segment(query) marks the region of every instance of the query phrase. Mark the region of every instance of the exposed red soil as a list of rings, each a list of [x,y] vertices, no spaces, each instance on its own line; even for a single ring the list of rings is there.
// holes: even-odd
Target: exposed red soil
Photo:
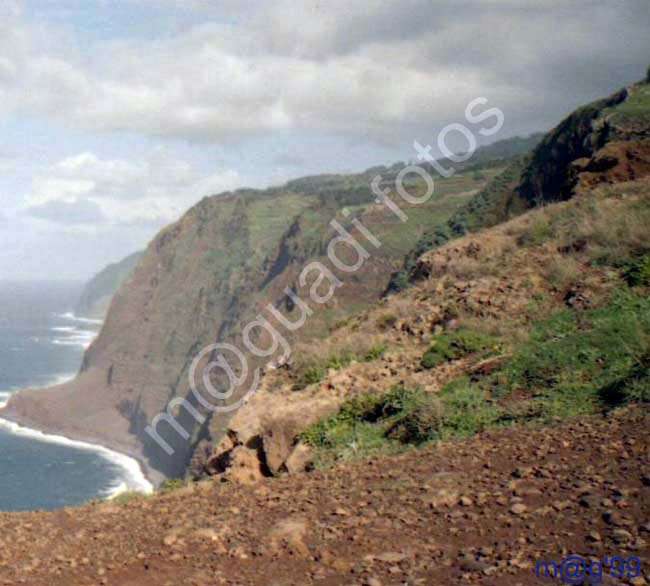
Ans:
[[[561,561],[566,555],[641,557],[644,576],[629,583],[645,585],[650,568],[650,412],[637,407],[603,418],[595,417],[544,428],[513,428],[485,433],[474,439],[343,466],[329,471],[270,479],[248,486],[209,481],[154,498],[138,498],[124,505],[106,504],[49,513],[37,512],[0,515],[0,585],[87,586],[99,584],[124,586],[231,585],[443,585],[468,583],[505,586],[544,583],[535,577],[535,560]],[[621,583],[605,576],[604,583]]]

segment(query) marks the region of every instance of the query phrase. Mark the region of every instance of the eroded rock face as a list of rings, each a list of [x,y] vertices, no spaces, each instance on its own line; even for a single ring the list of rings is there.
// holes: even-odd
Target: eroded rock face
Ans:
[[[297,440],[297,435],[311,424],[336,412],[345,397],[319,388],[303,394],[293,391],[290,386],[277,387],[277,379],[271,378],[236,414],[227,424],[227,432],[217,444],[203,471],[210,475],[219,475],[226,480],[248,482],[247,474],[234,469],[249,467],[252,475],[259,478],[258,471],[264,476],[275,476],[286,473],[293,474],[306,471],[311,463],[311,449]],[[241,450],[246,450],[246,459],[237,459]]]
[[[609,97],[576,110],[547,135],[536,149],[517,189],[517,196],[532,206],[544,202],[570,199],[573,194],[571,180],[571,164],[578,159],[591,157],[594,153],[605,145],[609,139],[606,121],[602,119],[603,111],[623,103],[628,98],[628,90],[624,89]]]
[[[643,141],[615,142],[608,144],[597,152],[590,158],[583,158],[573,163],[570,181],[576,193],[585,193],[602,184],[610,184],[631,181],[650,175],[650,139]]]

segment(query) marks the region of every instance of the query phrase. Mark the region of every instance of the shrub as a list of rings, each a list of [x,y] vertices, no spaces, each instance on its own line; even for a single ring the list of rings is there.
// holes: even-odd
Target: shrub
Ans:
[[[353,354],[348,350],[343,350],[333,354],[320,361],[314,357],[310,357],[307,361],[297,366],[297,374],[296,381],[294,385],[294,390],[300,390],[310,385],[319,383],[324,379],[330,369],[339,370],[348,366],[354,358]]]
[[[325,466],[344,460],[379,452],[392,453],[402,450],[407,446],[415,446],[440,439],[469,436],[489,426],[499,424],[503,418],[503,411],[486,400],[483,392],[463,379],[460,384],[449,386],[438,397],[419,389],[409,389],[399,386],[383,395],[360,395],[345,403],[336,415],[324,419],[311,426],[299,436],[301,440],[316,449],[318,465]]]
[[[364,356],[363,358],[365,362],[371,362],[378,359],[382,357],[386,350],[386,346],[380,344],[371,347]]]
[[[544,275],[548,283],[557,290],[563,290],[575,282],[580,275],[580,269],[578,264],[572,257],[568,256],[565,257],[557,256],[551,259],[544,268]]]
[[[310,385],[319,383],[323,380],[327,372],[323,366],[311,366],[304,369],[304,371],[298,375],[294,388],[298,390],[302,389]]]
[[[438,398],[422,394],[418,394],[413,397],[411,404],[395,421],[387,432],[387,437],[397,440],[403,444],[409,444],[418,445],[438,438],[443,425],[444,417],[444,407]]]
[[[599,390],[600,399],[610,406],[616,406],[630,402],[634,402],[645,403],[650,402],[650,352],[646,352],[643,356],[639,357],[634,365],[627,374],[618,380],[605,386]]]
[[[120,505],[126,504],[135,500],[145,499],[147,495],[141,492],[133,491],[126,491],[119,494],[113,498],[108,500],[109,502]]]
[[[630,287],[643,286],[650,286],[650,255],[645,255],[637,259],[628,263],[624,268],[623,276],[627,283]]]
[[[170,492],[182,488],[186,485],[186,481],[182,479],[177,478],[173,479],[169,479],[163,482],[159,490],[161,492]]]
[[[488,335],[472,330],[466,329],[462,329],[454,332],[437,336],[434,340],[431,346],[423,356],[421,362],[421,366],[426,369],[430,369],[450,361],[457,360],[467,355],[497,349],[499,345],[496,339]]]
[[[468,378],[461,378],[449,384],[441,391],[440,396],[444,411],[444,416],[439,435],[440,439],[447,439],[459,437],[468,437],[507,420],[504,411],[499,407],[486,399],[484,391],[476,385],[470,383]]]
[[[354,358],[353,354],[348,350],[344,350],[338,353],[330,355],[326,360],[324,366],[326,370],[332,369],[337,370],[347,367],[351,363]]]

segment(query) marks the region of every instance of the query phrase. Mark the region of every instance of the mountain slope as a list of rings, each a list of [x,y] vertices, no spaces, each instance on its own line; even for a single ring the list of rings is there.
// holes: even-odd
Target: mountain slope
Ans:
[[[386,292],[391,293],[403,289],[419,276],[413,272],[418,257],[425,251],[443,244],[466,233],[495,225],[538,205],[569,199],[581,190],[588,190],[598,184],[632,180],[650,173],[650,83],[646,79],[623,89],[608,97],[577,109],[540,140],[530,155],[516,159],[483,190],[445,222],[430,228],[406,257],[403,268],[392,276]]]
[[[650,375],[646,354],[650,353],[650,304],[644,298],[650,285],[650,239],[646,236],[650,217],[650,177],[639,181],[602,186],[578,198],[535,209],[508,222],[459,239],[422,255],[417,262],[418,282],[352,318],[315,347],[301,347],[288,367],[268,372],[260,389],[228,424],[228,435],[218,444],[204,471],[240,481],[302,470],[314,460],[303,442],[324,450],[321,459],[348,459],[380,449],[404,449],[389,433],[394,419],[377,416],[387,410],[399,420],[397,405],[423,404],[422,419],[409,423],[424,432],[446,424],[442,418],[446,408],[469,430],[482,428],[471,419],[475,414],[479,422],[541,422],[561,416],[593,413],[606,408],[607,401],[598,395],[609,384],[619,398],[630,380],[647,386]],[[498,409],[484,395],[502,398]],[[547,337],[527,345],[541,330]],[[564,347],[543,342],[566,339]],[[537,388],[518,372],[529,373]],[[626,340],[624,345],[611,343],[620,336]],[[431,398],[442,393],[441,404]],[[384,404],[376,397],[389,396]]]
[[[3,415],[42,429],[105,444],[141,459],[154,479],[182,475],[198,446],[213,445],[223,431],[225,421],[210,422],[209,412],[201,425],[184,409],[178,419],[191,436],[188,441],[168,426],[161,432],[176,450],[170,458],[145,430],[175,397],[191,400],[188,372],[195,356],[210,343],[236,341],[246,323],[270,303],[289,313],[294,310],[285,292],[286,287],[299,289],[298,276],[307,262],[325,259],[327,244],[335,233],[329,223],[334,218],[349,229],[353,228],[343,209],[353,212],[382,242],[373,259],[347,281],[336,297],[315,312],[309,327],[295,334],[306,339],[325,335],[336,322],[378,300],[389,277],[426,227],[435,221],[444,221],[502,168],[496,165],[487,168],[479,179],[470,172],[439,182],[435,197],[415,210],[403,224],[385,206],[375,203],[369,185],[377,170],[358,175],[310,177],[264,191],[244,190],[203,199],[181,219],[161,232],[149,245],[129,279],[114,297],[101,333],[86,353],[81,373],[75,381],[44,393],[26,391],[12,398]],[[381,168],[388,182],[399,170]],[[417,182],[410,187],[414,194],[425,188]]]
[[[110,264],[97,274],[85,285],[75,308],[75,313],[80,316],[100,319],[105,316],[113,296],[120,287],[133,271],[143,252],[137,252],[116,263]]]

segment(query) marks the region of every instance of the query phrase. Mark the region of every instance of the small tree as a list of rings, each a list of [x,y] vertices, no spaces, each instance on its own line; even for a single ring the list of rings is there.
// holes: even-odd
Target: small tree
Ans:
[[[646,82],[650,83],[650,66],[648,66],[646,78]]]

